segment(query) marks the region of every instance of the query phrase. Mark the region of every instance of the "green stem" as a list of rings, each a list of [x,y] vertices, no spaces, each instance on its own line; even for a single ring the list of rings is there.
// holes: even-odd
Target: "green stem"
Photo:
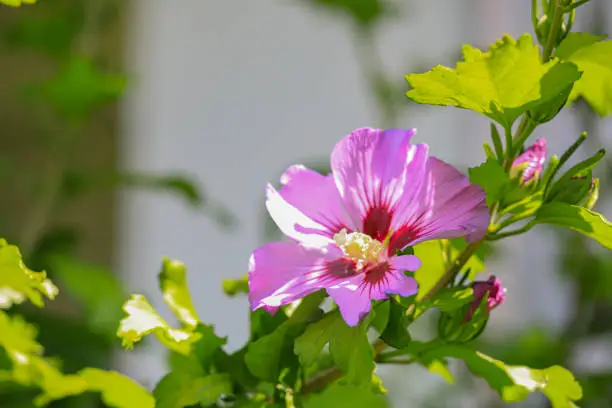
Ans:
[[[524,226],[515,230],[489,235],[488,234],[487,239],[492,241],[501,239],[516,235],[522,234],[529,231],[532,228],[536,225],[536,221],[531,221]]]
[[[578,7],[583,5],[589,2],[591,0],[578,0],[567,7],[566,10],[574,10]]]
[[[407,358],[405,359],[384,360],[383,360],[376,361],[381,364],[404,365],[409,365],[419,361],[415,358]]]
[[[552,55],[554,49],[557,44],[557,40],[559,36],[559,32],[562,26],[564,11],[562,7],[559,3],[560,0],[551,0],[551,3],[554,2],[554,8],[552,14],[552,20],[549,32],[546,43],[545,43],[542,55],[542,62],[544,63],[548,61]]]

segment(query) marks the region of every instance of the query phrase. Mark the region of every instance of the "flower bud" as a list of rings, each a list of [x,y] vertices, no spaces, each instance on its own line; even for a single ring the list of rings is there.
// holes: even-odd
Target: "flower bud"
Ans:
[[[480,336],[487,325],[490,311],[504,302],[506,290],[495,276],[491,276],[487,281],[477,281],[472,284],[473,296],[472,302],[460,309],[452,313],[441,313],[438,323],[438,333],[440,338],[448,343],[466,343]]]
[[[519,177],[522,185],[532,182],[538,181],[543,168],[547,153],[546,148],[546,142],[544,138],[539,138],[533,145],[529,147],[519,156],[514,160],[510,173],[512,177]]]
[[[492,276],[486,281],[477,281],[472,284],[473,294],[474,300],[470,304],[466,316],[466,320],[471,320],[482,305],[482,314],[488,316],[489,312],[505,301],[506,295],[505,297],[506,290],[502,285],[500,280],[494,276]]]

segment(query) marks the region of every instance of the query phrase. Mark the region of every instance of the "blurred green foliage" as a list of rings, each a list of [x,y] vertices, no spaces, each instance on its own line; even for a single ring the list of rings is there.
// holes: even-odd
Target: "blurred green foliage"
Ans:
[[[117,170],[113,150],[116,137],[116,104],[131,83],[122,70],[121,54],[123,38],[121,16],[126,4],[117,0],[44,0],[31,7],[8,7],[35,3],[35,1],[2,0],[0,6],[0,57],[8,62],[0,86],[7,93],[9,118],[4,120],[3,143],[7,147],[0,157],[0,182],[5,196],[0,223],[5,237],[19,245],[26,263],[36,270],[45,270],[58,285],[61,293],[53,307],[42,310],[22,302],[27,299],[39,307],[43,295],[54,297],[57,291],[44,274],[32,272],[27,280],[21,275],[0,275],[0,308],[12,307],[6,314],[7,324],[20,325],[30,331],[32,342],[37,331],[41,348],[62,364],[64,372],[84,379],[92,390],[102,391],[102,395],[88,393],[53,402],[53,408],[105,406],[118,397],[104,391],[107,384],[123,380],[86,367],[108,367],[116,341],[117,324],[123,313],[121,308],[127,294],[111,267],[113,210],[105,206],[112,206],[114,191],[118,188],[139,188],[176,195],[194,208],[207,212],[225,225],[231,225],[233,218],[219,205],[207,197],[192,177],[181,173],[145,174]],[[30,387],[13,386],[0,379],[0,408],[29,408],[37,392]],[[1,243],[0,260],[4,273],[7,264],[22,256],[15,247]],[[125,400],[118,406],[133,407],[142,405]],[[95,213],[99,223],[84,222]],[[21,315],[35,326],[24,324]]]

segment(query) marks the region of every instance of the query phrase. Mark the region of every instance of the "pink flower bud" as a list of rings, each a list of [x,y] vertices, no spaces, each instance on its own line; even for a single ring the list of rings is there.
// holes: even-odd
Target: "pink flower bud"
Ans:
[[[473,295],[474,299],[470,305],[466,316],[466,320],[471,319],[476,311],[483,303],[484,299],[486,295],[486,301],[484,304],[484,312],[487,316],[489,312],[505,301],[505,297],[506,289],[502,286],[501,281],[494,276],[492,276],[486,281],[477,281],[472,284]]]
[[[542,172],[547,153],[546,148],[546,142],[544,138],[540,138],[534,142],[534,144],[526,149],[523,153],[514,160],[511,170],[511,175],[520,177],[521,184],[525,184],[533,180],[537,180]]]

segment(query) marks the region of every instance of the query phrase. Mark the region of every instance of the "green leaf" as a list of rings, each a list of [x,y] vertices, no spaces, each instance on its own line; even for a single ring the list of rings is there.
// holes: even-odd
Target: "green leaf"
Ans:
[[[215,356],[227,342],[227,338],[219,338],[214,332],[214,327],[211,325],[199,324],[195,332],[200,334],[200,339],[195,344],[194,351],[201,365],[207,373],[210,373],[213,365]]]
[[[612,113],[612,41],[602,41],[605,37],[584,33],[569,33],[567,37],[560,45],[555,53],[556,57],[576,64],[583,73],[581,79],[576,82],[568,100],[572,101],[582,96],[598,114],[603,117]]]
[[[88,391],[93,391],[100,392],[104,403],[111,407],[120,408],[132,408],[136,407],[143,408],[151,408],[155,407],[154,397],[141,386],[125,376],[116,372],[102,370],[95,368],[87,368],[78,372],[78,376],[82,378],[86,381]]]
[[[116,336],[121,337],[123,346],[127,348],[132,348],[135,343],[139,341],[144,336],[153,332],[160,342],[170,349],[179,353],[186,355],[190,353],[193,345],[201,336],[199,333],[188,330],[176,329],[171,327],[153,308],[148,302],[144,296],[135,293],[124,305],[123,310],[129,315],[121,320]]]
[[[517,218],[522,219],[534,215],[539,208],[542,204],[543,200],[543,195],[542,191],[538,191],[504,208],[500,213],[501,215],[510,214],[514,214]]]
[[[231,380],[227,374],[214,374],[203,377],[194,377],[181,373],[170,372],[157,385],[153,393],[156,401],[156,408],[181,408],[196,405],[207,406],[215,404],[220,396],[224,394],[231,394],[233,391]]]
[[[371,26],[379,20],[387,10],[388,7],[385,1],[379,0],[361,0],[357,1],[353,0],[308,0],[317,5],[328,8],[330,10],[335,11],[349,15],[358,25],[365,27]]]
[[[14,304],[22,303],[26,298],[35,305],[39,307],[43,306],[43,295],[50,299],[54,299],[58,292],[57,287],[47,278],[45,272],[35,272],[30,270],[24,265],[20,251],[16,246],[8,244],[4,239],[0,239],[0,308],[7,308]]]
[[[374,359],[374,351],[370,343],[364,330],[360,326],[351,327],[344,325],[336,328],[331,334],[330,343],[330,351],[333,358],[338,366],[346,375],[344,381],[350,384],[358,385],[371,382],[373,373],[375,368]]]
[[[22,5],[23,4],[34,4],[38,1],[36,0],[0,0],[0,4],[2,4],[13,7],[18,7]]]
[[[366,325],[362,325],[351,327],[344,322],[338,312],[331,312],[318,321],[308,326],[302,335],[295,340],[294,351],[298,356],[302,366],[307,367],[315,363],[324,347],[329,342],[330,352],[336,364],[346,375],[345,380],[350,383],[359,384],[366,382],[371,382],[374,368],[374,353],[366,335]]]
[[[391,299],[388,303],[390,304],[389,321],[384,331],[381,335],[381,339],[387,344],[395,348],[402,348],[407,346],[411,342],[411,337],[407,329],[408,324],[407,323],[406,309],[396,302]]]
[[[158,277],[160,288],[163,294],[164,301],[180,320],[183,323],[190,328],[194,328],[198,325],[199,319],[195,310],[187,285],[185,265],[180,261],[164,258],[161,272]]]
[[[95,333],[105,335],[114,339],[117,325],[123,314],[121,308],[126,295],[120,282],[107,268],[82,262],[74,258],[66,256],[50,256],[47,261],[54,275],[67,291],[73,296],[84,306],[87,326]]]
[[[130,172],[102,172],[98,173],[92,172],[88,173],[81,170],[78,171],[68,172],[63,181],[63,192],[66,196],[74,198],[93,191],[97,191],[101,188],[105,188],[126,187],[147,189],[157,191],[167,191],[182,197],[190,204],[194,206],[200,206],[205,204],[206,198],[194,179],[185,174],[145,174]]]
[[[489,207],[502,199],[510,182],[510,178],[501,165],[497,160],[490,158],[484,163],[476,167],[470,168],[468,171],[469,177],[471,182],[479,185],[485,191],[486,197],[486,202]]]
[[[560,63],[553,61],[544,64],[540,62],[539,50],[528,34],[524,34],[516,41],[507,35],[490,47],[486,53],[467,45],[463,47],[464,62],[459,62],[454,70],[440,65],[425,74],[410,74],[405,77],[412,88],[407,94],[409,98],[419,103],[448,106],[455,106],[480,113],[500,123],[508,129],[519,115],[539,105],[550,101],[581,76],[578,70],[572,63]]]
[[[248,275],[245,275],[238,279],[227,279],[223,280],[223,290],[227,296],[233,297],[239,294],[248,294],[249,290],[248,279]]]
[[[86,118],[96,109],[106,103],[116,100],[123,92],[127,83],[125,76],[116,74],[111,74],[101,71],[91,60],[81,57],[72,57],[62,68],[56,77],[37,87],[34,91],[64,117],[71,120],[77,120]]]
[[[373,306],[373,311],[370,313],[374,316],[371,320],[371,326],[375,328],[378,332],[378,333],[382,334],[389,323],[391,302],[385,300]]]
[[[0,309],[0,346],[8,352],[10,358],[20,354],[30,354],[39,355],[43,353],[43,348],[36,340],[37,333],[36,328],[28,323],[18,315],[10,316]]]
[[[483,377],[493,389],[497,391],[505,402],[517,402],[523,400],[529,392],[542,391],[551,401],[553,408],[566,408],[571,406],[572,401],[576,401],[582,398],[582,391],[580,386],[569,371],[559,366],[553,366],[546,369],[533,369],[522,366],[510,366],[474,350],[459,346],[443,346],[426,352],[421,358],[428,359],[443,359],[450,357],[463,360],[471,371],[476,375]]]
[[[454,287],[456,288],[445,288],[439,291],[437,295],[431,300],[431,305],[443,312],[450,312],[461,308],[473,300],[473,290],[470,288]]]
[[[281,326],[276,331],[249,344],[248,351],[245,356],[245,363],[253,375],[264,380],[275,382],[280,374],[282,351],[286,342],[287,326]]]
[[[535,220],[539,223],[556,225],[579,232],[598,241],[602,246],[612,249],[612,224],[601,214],[582,207],[558,202],[552,202],[544,205],[538,210]]]
[[[335,326],[342,324],[341,319],[339,319],[337,314],[330,313],[318,321],[308,326],[302,335],[297,338],[295,342],[294,349],[295,354],[298,355],[301,365],[307,367],[315,363],[324,347],[329,341],[331,332]]]
[[[370,387],[364,385],[360,386],[354,386],[342,384],[332,384],[319,394],[312,395],[304,401],[304,408],[381,408],[385,408],[389,406],[386,400],[383,396],[375,394]]]

